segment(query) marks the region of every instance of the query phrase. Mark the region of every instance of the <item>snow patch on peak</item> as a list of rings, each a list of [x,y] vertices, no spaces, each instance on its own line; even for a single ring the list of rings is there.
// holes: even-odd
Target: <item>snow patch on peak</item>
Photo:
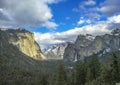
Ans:
[[[64,51],[68,44],[69,43],[62,43],[60,44],[56,44],[51,46],[44,50],[44,53],[48,59],[63,59],[63,57]]]
[[[91,40],[89,41],[93,41],[95,38],[96,37],[89,34],[86,34],[86,39]]]

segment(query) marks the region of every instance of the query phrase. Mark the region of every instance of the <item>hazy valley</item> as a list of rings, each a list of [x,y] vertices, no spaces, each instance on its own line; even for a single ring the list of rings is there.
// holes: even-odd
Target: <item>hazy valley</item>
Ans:
[[[0,0],[0,85],[120,85],[120,0]]]
[[[16,29],[0,30],[0,70],[0,84],[3,85],[9,85],[13,84],[22,85],[61,85],[61,83],[70,85],[76,85],[75,82],[79,84],[83,82],[83,84],[88,85],[91,85],[90,82],[87,84],[87,80],[83,78],[88,77],[88,71],[86,71],[91,69],[90,78],[92,78],[92,75],[96,75],[91,82],[95,85],[100,81],[105,78],[106,80],[108,75],[104,77],[102,72],[104,71],[106,66],[108,66],[107,71],[112,70],[112,68],[116,71],[120,72],[120,70],[116,70],[120,68],[115,67],[109,67],[110,64],[116,64],[114,65],[120,67],[120,29],[116,29],[111,32],[111,34],[107,34],[99,36],[93,36],[89,34],[85,35],[79,35],[74,43],[72,42],[63,43],[56,45],[52,46],[48,49],[47,49],[43,52],[42,52],[40,47],[34,39],[34,34],[24,29],[18,28],[20,29]],[[99,83],[107,85],[111,84],[114,85],[116,81],[116,77],[114,82],[108,82],[111,80],[107,80],[104,82],[99,82]],[[76,77],[81,77],[81,80],[75,81],[77,80],[74,81],[74,79],[80,79]],[[93,80],[98,78],[100,77],[102,79],[95,80]],[[104,70],[102,71],[98,72],[98,69]],[[76,75],[76,71],[78,71],[77,75]],[[99,67],[95,67],[93,66],[98,66]],[[66,73],[61,73],[61,72],[65,72]],[[113,78],[116,75],[114,74]],[[116,59],[118,60],[114,60],[114,58]],[[83,68],[83,66],[85,67],[87,68]],[[119,78],[118,76],[118,80],[119,82]],[[66,79],[68,80],[64,80],[64,78]],[[58,79],[58,80],[54,80],[54,79]],[[73,77],[74,72],[75,74]],[[52,78],[49,77],[52,76]],[[91,68],[93,67],[94,69]],[[96,74],[98,73],[99,75]],[[111,76],[112,78],[112,73]],[[115,79],[110,79],[113,80]]]

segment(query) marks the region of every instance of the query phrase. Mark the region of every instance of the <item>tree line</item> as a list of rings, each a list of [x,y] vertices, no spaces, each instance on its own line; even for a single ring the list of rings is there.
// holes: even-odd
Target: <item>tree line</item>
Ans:
[[[35,71],[29,70],[26,71],[16,67],[6,66],[6,64],[1,64],[0,69],[0,85],[118,85],[120,84],[120,55],[115,53],[114,53],[110,55],[112,57],[110,61],[108,62],[101,62],[98,56],[94,54],[87,59],[83,61],[78,61],[74,63],[71,68],[68,68],[68,66],[64,64],[66,63],[60,63],[62,64],[58,65],[56,69],[53,69],[53,67],[50,68],[54,70],[55,71],[49,71],[48,69],[47,73],[46,70],[41,68],[43,70],[41,71],[36,69]],[[44,71],[46,71],[43,73],[42,71]],[[118,82],[119,84],[117,84]],[[1,60],[3,59],[0,59]]]
[[[103,63],[100,62],[97,55],[93,54],[90,58],[84,61],[80,61],[76,62],[72,69],[71,70],[66,69],[66,68],[63,64],[59,65],[57,70],[56,72],[50,81],[52,81],[52,83],[42,84],[40,85],[117,85],[117,83],[120,83],[120,60],[119,58],[120,56],[115,54],[114,52],[111,56],[112,56],[112,58],[111,62]]]

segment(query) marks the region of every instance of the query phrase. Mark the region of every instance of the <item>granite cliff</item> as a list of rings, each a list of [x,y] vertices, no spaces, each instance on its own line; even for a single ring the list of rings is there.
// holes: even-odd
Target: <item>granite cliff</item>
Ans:
[[[66,48],[68,43],[62,43],[58,44],[51,46],[44,50],[44,54],[46,55],[47,59],[63,59],[63,56],[65,49]]]
[[[10,29],[2,31],[2,33],[3,31],[8,39],[8,42],[13,45],[17,47],[19,50],[20,51],[26,55],[29,56],[34,59],[40,60],[45,59],[44,55],[43,55],[41,50],[39,46],[35,40],[34,38],[34,34],[24,29],[18,28],[20,29]]]
[[[78,35],[77,39],[76,39],[75,43],[69,43],[65,50],[64,54],[64,58],[62,59],[69,61],[73,61],[80,60],[84,59],[84,58],[89,56],[93,54],[94,53],[99,55],[100,56],[104,55],[106,53],[118,50],[119,52],[120,50],[120,29],[116,29],[112,31],[111,34],[107,34],[98,36],[93,36],[89,34],[83,35]]]

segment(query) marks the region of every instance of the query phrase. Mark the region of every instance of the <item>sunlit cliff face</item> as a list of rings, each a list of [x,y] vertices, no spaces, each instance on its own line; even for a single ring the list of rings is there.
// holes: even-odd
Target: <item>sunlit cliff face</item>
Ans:
[[[34,34],[23,30],[14,30],[16,31],[12,31],[8,33],[9,39],[9,43],[10,43],[18,47],[20,51],[21,51],[28,56],[29,56],[35,59],[42,60],[40,59],[45,59],[45,57],[43,55],[39,46],[34,39]]]

